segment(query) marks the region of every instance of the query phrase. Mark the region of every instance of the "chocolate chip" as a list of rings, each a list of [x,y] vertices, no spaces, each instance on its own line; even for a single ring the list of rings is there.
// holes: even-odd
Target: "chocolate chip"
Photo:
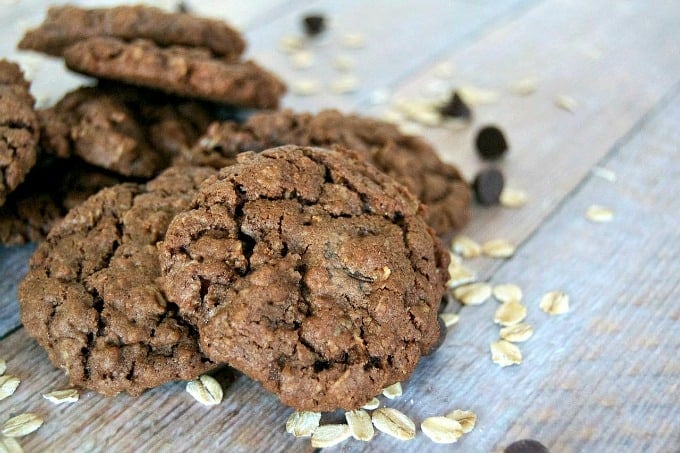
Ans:
[[[512,443],[505,448],[504,453],[550,453],[547,447],[535,440],[529,439],[524,439]]]
[[[508,149],[508,145],[505,137],[502,131],[497,127],[492,125],[481,128],[479,131],[476,138],[476,147],[480,156],[484,159],[494,160],[500,158]]]
[[[308,15],[303,18],[303,25],[305,32],[308,36],[317,36],[325,30],[326,25],[324,16],[320,15]]]
[[[472,113],[470,109],[464,102],[457,92],[454,91],[446,104],[442,105],[439,109],[440,115],[453,118],[459,118],[468,120],[472,117]]]
[[[448,305],[449,299],[446,294],[441,299],[440,304],[438,308],[438,314],[440,314],[445,310]]]
[[[430,355],[432,354],[441,347],[445,340],[447,335],[448,329],[445,324],[443,319],[438,316],[439,334],[438,340],[432,345],[430,349],[425,355]]]
[[[481,205],[493,205],[498,204],[500,195],[503,189],[504,183],[504,178],[502,173],[497,169],[493,168],[489,168],[479,172],[476,177],[473,183],[473,188],[476,199]]]
[[[190,13],[190,10],[186,3],[184,1],[180,1],[177,5],[177,12],[182,13]]]

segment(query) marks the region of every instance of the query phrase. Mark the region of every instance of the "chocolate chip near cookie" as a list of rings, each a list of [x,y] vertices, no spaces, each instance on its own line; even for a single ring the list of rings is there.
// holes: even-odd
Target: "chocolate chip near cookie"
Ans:
[[[493,168],[488,168],[479,172],[475,178],[473,184],[474,191],[476,200],[481,204],[487,206],[498,204],[504,185],[504,178],[502,173],[500,170]]]
[[[94,37],[77,42],[64,50],[65,63],[69,69],[92,76],[155,89],[180,96],[245,107],[258,108],[276,108],[280,99],[285,92],[285,85],[275,76],[251,61],[241,62],[232,62],[213,56],[208,49],[175,46],[162,49],[151,41],[139,39],[129,42],[109,37]]]
[[[189,209],[175,216],[159,249],[166,295],[199,330],[202,351],[214,361],[225,362],[252,377],[281,398],[284,403],[300,410],[328,411],[339,408],[356,409],[393,382],[405,380],[439,336],[437,308],[445,288],[449,255],[421,216],[423,206],[404,187],[366,163],[339,152],[315,148],[287,146],[258,153],[242,153],[235,162],[204,182]]]
[[[535,440],[531,439],[525,439],[514,442],[509,445],[504,449],[504,453],[550,453],[547,447]]]
[[[326,24],[325,17],[319,14],[311,14],[306,16],[302,20],[303,28],[306,34],[311,37],[317,36],[323,32],[326,28]]]
[[[475,141],[476,148],[480,156],[485,159],[493,160],[502,157],[508,149],[507,141],[502,131],[496,126],[491,125],[480,128]]]
[[[146,389],[176,379],[192,379],[214,366],[199,351],[196,332],[179,315],[175,305],[166,301],[156,281],[160,274],[156,244],[164,236],[167,225],[177,212],[188,206],[195,189],[205,177],[214,174],[214,170],[203,168],[170,168],[145,185],[126,183],[102,190],[74,209],[53,229],[31,259],[29,273],[20,284],[19,297],[22,321],[28,333],[45,348],[53,364],[66,370],[71,384],[94,390],[109,397],[123,391],[136,396]]]
[[[463,227],[469,221],[471,195],[468,187],[457,169],[441,160],[434,149],[423,139],[402,134],[394,125],[371,118],[354,115],[346,115],[334,110],[326,110],[316,114],[294,112],[289,109],[277,112],[264,112],[253,115],[243,124],[228,122],[212,125],[204,137],[198,140],[189,154],[181,156],[183,160],[195,165],[209,165],[218,168],[232,163],[237,154],[244,151],[259,151],[275,146],[287,144],[328,147],[338,145],[352,149],[361,157],[403,184],[424,203],[428,206],[427,221],[441,236]]]
[[[245,43],[240,33],[221,21],[193,16],[181,13],[169,13],[154,7],[138,5],[107,8],[85,9],[70,5],[49,7],[46,19],[38,28],[28,31],[17,46],[21,49],[34,50],[60,57],[66,48],[84,39],[100,36],[109,36],[125,40],[148,39],[161,46],[177,45],[207,48],[214,54],[225,59],[234,59],[239,57],[245,48]]]
[[[442,116],[453,118],[458,118],[467,120],[471,119],[472,115],[472,111],[470,109],[457,92],[454,91],[451,95],[450,99],[438,109]]]
[[[8,194],[19,186],[36,161],[36,152],[39,135],[39,128],[36,114],[34,110],[34,100],[29,91],[29,84],[24,78],[19,66],[2,58],[0,62],[0,207],[4,204]]]

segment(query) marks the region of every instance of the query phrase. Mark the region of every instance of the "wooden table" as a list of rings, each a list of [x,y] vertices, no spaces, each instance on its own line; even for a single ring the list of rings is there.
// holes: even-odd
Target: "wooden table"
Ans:
[[[499,336],[493,321],[496,301],[460,309],[460,319],[437,354],[423,360],[398,399],[382,403],[401,410],[417,421],[459,408],[473,410],[478,416],[477,428],[453,446],[437,446],[421,433],[407,444],[379,433],[369,445],[350,439],[334,449],[344,451],[501,451],[508,443],[523,438],[537,438],[556,452],[667,452],[680,450],[680,265],[679,202],[680,152],[680,3],[670,0],[626,1],[561,0],[333,1],[278,0],[250,2],[188,2],[195,12],[231,19],[244,28],[250,54],[291,82],[310,76],[327,83],[339,75],[331,63],[339,53],[351,55],[357,63],[358,90],[342,96],[326,91],[312,97],[286,96],[285,106],[315,110],[327,107],[381,116],[389,108],[375,97],[385,91],[408,100],[444,86],[448,89],[470,84],[497,92],[498,102],[474,108],[475,122],[467,129],[423,128],[423,132],[446,160],[458,164],[468,178],[485,165],[473,152],[472,139],[481,124],[497,123],[506,131],[512,148],[500,164],[511,186],[524,189],[531,198],[523,209],[475,208],[473,220],[463,233],[481,241],[502,236],[519,246],[511,260],[476,259],[466,263],[491,284],[511,282],[521,285],[535,335],[521,346],[524,363],[503,369],[490,361],[489,344]],[[87,391],[76,404],[53,406],[40,395],[67,386],[65,375],[51,366],[46,355],[20,326],[15,292],[34,247],[0,248],[0,357],[7,359],[7,372],[23,379],[16,394],[0,402],[0,423],[17,412],[32,411],[45,417],[41,430],[20,440],[26,451],[311,451],[310,442],[285,434],[284,424],[291,411],[249,379],[226,372],[217,375],[225,388],[225,399],[218,407],[202,407],[184,392],[184,383],[167,384],[135,399],[124,396],[108,399]],[[298,33],[301,14],[319,10],[333,20],[323,45],[312,47],[316,60],[308,70],[293,70],[286,54],[276,50],[280,37]],[[43,1],[0,1],[0,56],[17,57],[13,48],[23,28],[42,19]],[[38,62],[24,55],[22,60],[35,71],[34,93],[45,104],[83,80],[67,74],[59,62]],[[541,295],[556,288],[571,295],[571,313],[550,317],[537,306]],[[603,204],[616,212],[611,223],[593,224],[583,215],[591,204]],[[537,79],[537,90],[526,98],[509,92],[507,84],[527,76]],[[367,44],[359,50],[341,50],[337,40],[345,32],[363,33]],[[554,99],[566,94],[578,102],[572,113],[556,107]],[[437,80],[441,61],[453,65],[452,76]],[[601,177],[598,167],[615,172],[615,183]],[[323,420],[342,420],[342,414],[329,414]]]

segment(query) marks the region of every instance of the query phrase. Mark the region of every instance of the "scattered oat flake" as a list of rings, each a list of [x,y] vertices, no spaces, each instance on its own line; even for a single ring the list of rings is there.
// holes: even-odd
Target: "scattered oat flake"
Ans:
[[[403,120],[403,115],[395,110],[387,109],[389,110],[384,111],[381,117],[384,121],[391,123],[397,123]]]
[[[610,222],[614,216],[614,212],[610,209],[606,207],[599,205],[591,205],[586,212],[586,218],[593,222],[599,223],[603,223]]]
[[[418,123],[428,127],[435,127],[441,125],[441,118],[440,114],[433,109],[422,109],[413,111],[408,117],[412,120]]]
[[[378,398],[374,397],[368,402],[362,406],[362,409],[369,410],[373,410],[377,409],[380,405],[380,400],[379,402]]]
[[[480,244],[475,241],[467,236],[463,235],[457,235],[452,242],[452,248],[455,253],[467,259],[476,257],[480,255],[482,250]]]
[[[490,348],[492,356],[492,361],[502,367],[519,364],[522,362],[522,355],[520,350],[516,345],[504,340],[501,340],[491,343]]]
[[[562,109],[570,112],[574,112],[578,105],[577,101],[573,97],[566,95],[558,95],[554,101],[556,106]]]
[[[462,265],[457,266],[449,267],[449,279],[447,282],[447,287],[454,288],[464,284],[470,283],[475,281],[476,277],[475,273],[466,267]]]
[[[6,370],[6,362],[4,359],[0,358],[0,376],[4,375],[4,374]]]
[[[12,395],[16,390],[20,383],[20,379],[15,376],[9,375],[0,376],[0,401]]]
[[[415,424],[410,418],[398,410],[391,408],[381,408],[374,411],[372,415],[372,421],[375,428],[384,433],[401,440],[409,440],[414,438],[416,433]]]
[[[41,395],[46,399],[51,402],[55,404],[70,403],[75,402],[79,400],[79,394],[78,390],[74,389],[67,389],[63,390],[58,390]]]
[[[509,326],[517,324],[524,320],[527,315],[527,309],[519,301],[511,300],[503,303],[499,306],[495,313],[494,322],[503,326]]]
[[[491,285],[481,282],[476,283],[472,283],[457,287],[453,292],[454,297],[465,305],[479,305],[488,300],[492,293]]]
[[[441,319],[445,322],[444,323],[447,328],[452,326],[458,323],[459,321],[459,315],[455,313],[443,313],[439,315]]]
[[[470,106],[477,106],[497,103],[499,97],[497,92],[491,90],[470,86],[461,86],[456,90],[464,102]]]
[[[348,411],[344,414],[352,436],[356,439],[362,441],[370,441],[374,435],[374,430],[370,415],[365,410],[359,409],[360,410]]]
[[[0,453],[23,453],[23,449],[19,443],[15,438],[9,437],[0,437]]]
[[[318,427],[321,419],[321,413],[308,411],[300,411],[298,412],[294,412],[288,419],[286,423],[286,431],[296,437],[310,437]]]
[[[507,302],[512,300],[520,302],[522,299],[523,295],[522,291],[520,287],[514,284],[501,284],[493,287],[493,294],[496,299],[501,302]]]
[[[437,64],[433,69],[432,74],[436,77],[442,79],[448,79],[453,76],[454,72],[454,67],[452,63],[444,61]]]
[[[347,72],[353,70],[356,65],[354,58],[348,55],[339,55],[334,58],[333,62],[333,66],[339,71],[343,72]]]
[[[559,291],[552,291],[545,294],[541,299],[539,305],[542,310],[548,314],[555,315],[567,313],[570,309],[569,302],[569,297],[566,293]]]
[[[511,92],[520,96],[527,96],[531,94],[536,90],[538,82],[536,78],[530,77],[525,77],[512,82],[508,86]]]
[[[515,252],[515,246],[511,244],[511,243],[504,239],[494,239],[486,242],[481,246],[482,252],[485,255],[494,258],[509,258],[513,256]]]
[[[9,419],[2,426],[1,432],[3,436],[10,437],[21,437],[29,434],[39,429],[43,422],[43,418],[34,413],[25,413]]]
[[[461,426],[462,432],[467,433],[471,432],[474,428],[477,421],[477,417],[475,413],[471,411],[465,410],[455,410],[445,416],[458,422]]]
[[[296,69],[304,69],[308,68],[312,66],[314,61],[313,54],[308,51],[298,51],[293,53],[290,59],[291,65]]]
[[[383,390],[382,394],[389,399],[394,399],[398,397],[402,396],[403,392],[402,387],[400,382],[397,382],[387,387]]]
[[[350,49],[356,49],[364,47],[365,43],[365,39],[363,35],[359,33],[346,33],[341,37],[340,44],[344,47]]]
[[[528,198],[527,194],[523,190],[511,188],[504,188],[501,193],[499,199],[500,204],[504,207],[511,208],[519,208],[525,205]]]
[[[357,77],[353,75],[347,75],[339,78],[331,82],[330,87],[331,91],[337,94],[345,94],[353,92],[357,90],[359,85],[359,81]]]
[[[511,326],[505,327],[500,330],[500,335],[501,339],[514,343],[523,342],[529,339],[533,334],[533,327],[530,325],[525,323],[522,323]]]
[[[314,79],[299,79],[292,82],[291,87],[291,91],[295,94],[301,96],[308,96],[313,95],[319,93],[321,89],[321,85],[318,80]]]
[[[399,124],[399,131],[406,135],[420,135],[423,131],[423,129],[421,125],[415,123],[408,122]]]
[[[445,444],[455,443],[463,434],[462,426],[459,422],[451,418],[442,416],[438,416],[434,417],[429,417],[424,420],[421,425],[421,428],[424,434],[436,443]]]
[[[449,252],[450,261],[448,269],[450,271],[454,268],[458,266],[462,265],[463,260],[461,256],[458,255],[451,252]]]
[[[208,375],[202,375],[198,378],[187,383],[186,387],[186,391],[199,402],[207,406],[217,405],[222,401],[223,395],[223,391],[218,381]]]
[[[285,53],[292,53],[303,48],[304,46],[304,41],[302,37],[298,36],[283,36],[279,41],[279,49]]]
[[[606,168],[597,166],[592,169],[593,176],[594,175],[601,178],[613,183],[617,181],[617,176],[615,172]]]
[[[331,424],[327,425],[319,426],[312,435],[311,444],[313,448],[324,448],[333,446],[351,437],[351,434],[349,426],[345,424]]]

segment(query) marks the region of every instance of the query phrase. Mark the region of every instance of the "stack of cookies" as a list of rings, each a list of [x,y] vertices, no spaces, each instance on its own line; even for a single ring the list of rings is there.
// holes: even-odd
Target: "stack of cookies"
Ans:
[[[254,113],[245,123],[218,120],[217,107],[222,104],[250,108],[276,108],[285,88],[277,78],[253,63],[239,61],[245,45],[239,34],[224,23],[142,6],[87,10],[69,6],[50,9],[45,23],[25,35],[19,46],[63,57],[70,69],[99,77],[98,86],[75,89],[51,108],[35,111],[26,83],[15,65],[3,61],[0,68],[0,128],[0,203],[0,239],[4,244],[41,241],[19,290],[22,320],[27,331],[44,347],[53,363],[67,372],[71,383],[110,396],[123,392],[135,395],[171,380],[189,380],[225,364],[240,370],[298,410],[357,409],[390,384],[407,379],[421,357],[434,349],[441,334],[437,314],[448,276],[448,256],[438,236],[448,235],[468,222],[470,198],[468,187],[455,168],[442,162],[429,144],[380,121],[330,110],[315,115],[284,110]]]

